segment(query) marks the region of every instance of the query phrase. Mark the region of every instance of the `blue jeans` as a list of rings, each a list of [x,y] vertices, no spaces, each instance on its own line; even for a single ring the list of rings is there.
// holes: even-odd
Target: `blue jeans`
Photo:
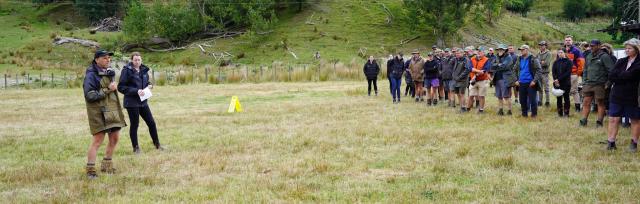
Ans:
[[[531,116],[533,117],[537,116],[537,91],[536,87],[531,87],[530,88],[529,83],[521,83],[519,87],[519,91],[520,103],[523,117],[527,117],[528,115],[528,111],[531,110]]]
[[[400,78],[396,78],[390,77],[391,85],[391,93],[394,100],[396,100],[394,99],[400,100],[401,90],[400,92],[401,83],[402,79]]]

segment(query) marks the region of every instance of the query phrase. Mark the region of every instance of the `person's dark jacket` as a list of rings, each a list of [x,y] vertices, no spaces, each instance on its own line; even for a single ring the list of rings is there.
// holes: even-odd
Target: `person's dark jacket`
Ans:
[[[566,58],[559,58],[553,63],[552,72],[552,76],[554,81],[557,80],[559,81],[559,88],[563,89],[570,88],[571,86],[571,75],[573,64],[573,63],[570,59]]]
[[[407,85],[413,85],[413,81],[410,70],[409,71],[409,66],[411,62],[411,59],[404,61],[404,70],[405,81]]]
[[[424,71],[425,79],[434,79],[438,78],[439,72],[439,61],[435,59],[431,60],[424,63]]]
[[[386,73],[387,78],[390,78],[391,77],[393,68],[392,67],[394,62],[393,61],[395,58],[396,57],[392,58],[387,61],[387,66]]]
[[[369,62],[368,59],[363,68],[363,71],[367,79],[370,80],[377,79],[378,74],[379,76],[380,68],[376,60],[370,61]]]
[[[624,57],[626,58],[619,59],[612,70],[609,74],[609,79],[613,84],[610,95],[610,102],[615,104],[622,105],[638,106],[638,99],[640,79],[640,59],[636,58],[628,70],[627,68],[626,70],[629,57]]]
[[[450,57],[446,57],[442,59],[441,64],[441,74],[442,80],[451,80],[454,78],[452,77],[453,71],[453,65],[455,61],[455,57],[451,56]]]
[[[138,90],[144,89],[151,84],[149,80],[149,76],[148,73],[150,69],[146,66],[144,64],[140,66],[140,71],[137,73],[130,62],[129,64],[124,66],[121,73],[119,82],[118,87],[118,91],[124,95],[123,104],[125,108],[134,108],[143,107],[147,106],[147,100],[141,102],[138,94]]]
[[[498,80],[506,80],[508,85],[512,87],[515,82],[515,76],[514,76],[512,68],[513,60],[510,55],[505,53],[503,56],[498,56],[496,55],[494,60],[490,61],[492,62],[492,66],[490,72],[493,73],[493,81],[495,85]]]
[[[391,68],[390,76],[393,78],[397,79],[401,79],[403,75],[405,69],[404,68],[404,63],[402,58],[400,58],[394,57],[391,61],[391,63],[389,67]]]
[[[586,85],[603,85],[607,82],[608,74],[614,66],[612,59],[608,53],[603,49],[602,49],[596,53],[592,51],[586,58],[586,67],[583,72],[583,83]]]
[[[517,81],[520,82],[520,75],[521,69],[520,65],[522,60],[530,60],[529,63],[529,71],[533,78],[533,82],[535,82],[535,86],[538,91],[542,90],[541,89],[541,85],[542,73],[541,66],[539,61],[536,57],[532,55],[528,55],[527,58],[523,58],[523,56],[518,56],[514,65],[514,72],[517,78]],[[524,84],[520,83],[520,86],[529,86],[529,84]]]
[[[469,79],[468,81],[470,70],[471,70],[469,66],[470,63],[468,59],[463,57],[461,58],[454,58],[453,69],[453,74],[452,72],[453,80],[456,81],[455,87],[462,88],[467,88],[467,87],[469,83]]]
[[[108,87],[113,81],[114,83],[115,71],[108,69],[105,70],[98,68],[95,62],[87,68],[83,85],[83,91],[86,103],[88,119],[91,133],[94,135],[100,132],[114,128],[121,128],[126,126],[126,124],[118,96],[117,91],[111,91]]]

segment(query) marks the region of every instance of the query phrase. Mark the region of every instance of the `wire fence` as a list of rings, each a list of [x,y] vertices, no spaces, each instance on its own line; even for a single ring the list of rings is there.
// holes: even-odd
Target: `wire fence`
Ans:
[[[149,73],[152,83],[157,86],[175,86],[189,84],[211,84],[244,83],[283,82],[307,82],[330,81],[359,80],[364,80],[363,68],[363,64],[357,63],[345,64],[338,62],[333,63],[307,64],[284,64],[256,65],[246,65],[240,64],[228,66],[198,65],[189,66],[165,67],[162,69],[152,66]],[[17,72],[13,72],[6,71],[0,79],[0,85],[4,90],[11,89],[63,88],[78,88],[82,87],[84,77],[84,73],[74,72],[65,73],[55,72],[31,72],[25,71]],[[381,68],[379,77],[386,78],[386,67],[383,63],[379,63]],[[122,68],[116,68],[117,79]]]

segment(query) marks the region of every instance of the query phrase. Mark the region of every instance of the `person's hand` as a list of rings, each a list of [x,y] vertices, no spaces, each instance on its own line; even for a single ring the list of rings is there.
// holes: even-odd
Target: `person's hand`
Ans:
[[[545,63],[544,59],[542,62],[541,60],[541,64],[545,64]]]
[[[516,81],[515,84],[516,88],[517,87],[520,85],[519,81]]]
[[[556,80],[555,79],[554,84],[556,87],[559,87],[559,82],[560,81]]]
[[[148,85],[147,88],[152,89],[153,89],[153,85]]]
[[[140,96],[144,96],[145,94],[143,90],[141,89],[138,90],[138,95]]]
[[[535,87],[536,83],[535,82],[531,82],[529,86],[532,88]]]
[[[108,87],[110,91],[115,91],[117,88],[117,84],[115,82],[111,82],[109,86]]]

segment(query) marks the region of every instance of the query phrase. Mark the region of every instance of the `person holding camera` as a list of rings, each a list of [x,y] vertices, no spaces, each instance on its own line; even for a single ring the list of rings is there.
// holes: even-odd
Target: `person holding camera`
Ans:
[[[124,106],[127,111],[131,125],[129,132],[134,153],[139,155],[140,151],[138,143],[137,132],[140,116],[144,120],[148,127],[151,138],[156,149],[161,150],[165,149],[160,144],[157,131],[157,127],[146,99],[143,102],[140,97],[144,96],[146,88],[151,89],[153,87],[149,80],[149,68],[142,63],[142,59],[140,53],[134,51],[131,55],[131,62],[124,67],[121,74],[118,89],[124,96]]]
[[[97,178],[97,172],[95,167],[96,153],[103,142],[105,135],[108,134],[109,140],[104,157],[101,164],[101,172],[110,174],[115,173],[115,169],[112,163],[112,156],[119,139],[120,129],[126,125],[117,92],[117,85],[115,81],[115,71],[109,67],[113,53],[102,50],[97,50],[94,55],[94,58],[91,65],[87,68],[83,85],[83,91],[86,104],[90,131],[93,136],[93,141],[90,146],[88,152],[88,160],[86,168],[86,174],[89,179],[93,179]]]
[[[485,56],[485,51],[483,47],[478,47],[477,51],[478,54],[471,58],[472,70],[471,68],[470,76],[471,78],[469,90],[469,98],[468,109],[471,109],[472,104],[475,100],[479,101],[478,112],[480,114],[484,113],[485,99],[486,94],[489,86],[490,76],[488,73],[491,67],[491,62],[488,57]]]

